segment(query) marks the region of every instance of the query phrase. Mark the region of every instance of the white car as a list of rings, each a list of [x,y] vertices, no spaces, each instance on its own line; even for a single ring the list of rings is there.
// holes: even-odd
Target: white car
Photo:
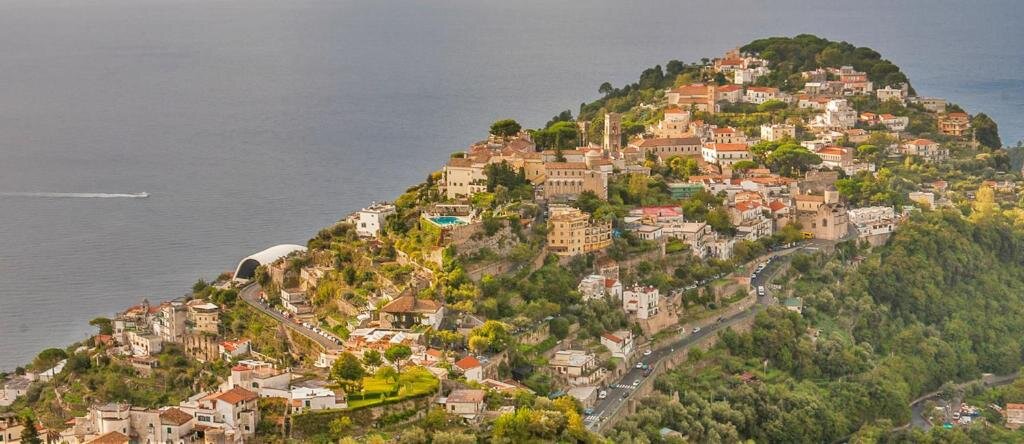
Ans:
[[[608,395],[607,391],[603,390],[601,390],[598,395],[598,399],[603,399],[607,398]]]
[[[650,356],[652,354],[652,350],[650,349],[648,349],[643,352],[644,357],[645,356]]]
[[[635,366],[636,369],[643,369],[643,364],[642,362],[638,362]]]
[[[758,296],[764,296],[765,294],[765,287],[763,286],[758,286],[757,288],[757,292]]]
[[[694,327],[694,329],[692,331],[694,334],[700,332],[701,328],[699,327]]]

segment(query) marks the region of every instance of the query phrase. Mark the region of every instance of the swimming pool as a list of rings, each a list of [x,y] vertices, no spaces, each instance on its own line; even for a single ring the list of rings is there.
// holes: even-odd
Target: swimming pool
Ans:
[[[436,216],[428,218],[428,220],[441,227],[446,227],[466,224],[467,222],[462,218],[455,216]]]

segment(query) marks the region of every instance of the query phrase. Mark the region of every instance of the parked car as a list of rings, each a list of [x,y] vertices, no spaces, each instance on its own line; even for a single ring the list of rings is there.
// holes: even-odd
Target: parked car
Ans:
[[[694,334],[700,332],[701,328],[699,327],[694,327],[692,331]]]
[[[607,398],[608,394],[609,393],[605,390],[601,390],[598,395],[598,399],[603,399]]]
[[[643,352],[644,357],[645,356],[648,356],[652,354],[652,350],[650,349],[648,349]]]
[[[645,365],[641,362],[638,362],[635,366],[636,369],[642,369],[644,366]]]

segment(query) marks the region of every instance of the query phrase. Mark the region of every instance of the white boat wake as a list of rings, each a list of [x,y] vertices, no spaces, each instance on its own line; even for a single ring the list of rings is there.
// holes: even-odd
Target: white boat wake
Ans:
[[[47,192],[0,192],[0,197],[21,197],[44,198],[148,198],[149,194],[145,192],[137,193],[69,193]]]

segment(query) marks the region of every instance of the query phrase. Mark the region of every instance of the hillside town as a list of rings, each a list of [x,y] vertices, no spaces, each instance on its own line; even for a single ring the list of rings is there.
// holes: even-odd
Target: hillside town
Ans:
[[[511,118],[494,122],[486,138],[452,154],[426,181],[390,202],[372,202],[317,234],[305,245],[275,245],[247,257],[211,282],[199,281],[186,296],[159,302],[145,301],[94,323],[99,333],[67,350],[59,349],[1,380],[0,412],[34,409],[35,423],[12,414],[0,417],[0,442],[22,443],[24,426],[34,427],[43,442],[74,444],[148,442],[219,443],[308,441],[379,434],[396,443],[409,426],[429,423],[445,433],[494,442],[528,419],[559,417],[575,441],[591,442],[637,410],[640,398],[693,347],[707,349],[721,331],[751,322],[757,313],[775,306],[800,316],[805,304],[780,280],[793,256],[855,245],[882,247],[912,215],[950,207],[993,194],[1009,199],[1020,191],[1017,180],[990,180],[971,188],[941,177],[883,192],[869,188],[893,176],[893,165],[935,165],[975,155],[980,145],[975,118],[944,99],[918,96],[908,82],[891,83],[849,65],[819,66],[787,77],[787,87],[770,86],[778,62],[737,48],[699,65],[685,66],[663,87],[624,109],[606,102],[576,119],[562,116],[541,130],[527,130]],[[686,432],[663,429],[664,443]],[[115,382],[94,373],[117,368]],[[743,375],[742,384],[754,384],[753,373]],[[1015,412],[1006,421],[1021,423]]]

